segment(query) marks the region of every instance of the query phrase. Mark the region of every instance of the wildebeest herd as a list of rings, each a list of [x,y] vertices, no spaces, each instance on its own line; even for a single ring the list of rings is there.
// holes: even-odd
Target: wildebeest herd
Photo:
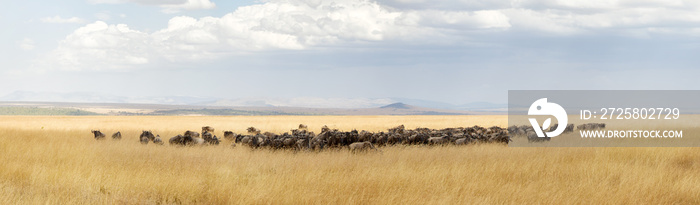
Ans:
[[[478,126],[438,129],[421,128],[407,129],[402,125],[388,129],[387,131],[373,132],[363,130],[341,131],[337,129],[331,129],[326,126],[322,127],[319,134],[309,131],[306,125],[300,124],[298,128],[282,134],[264,132],[254,127],[249,127],[244,135],[230,131],[224,131],[224,139],[231,141],[231,147],[235,147],[239,144],[253,148],[287,149],[300,150],[319,150],[345,147],[353,151],[370,150],[376,150],[376,146],[403,145],[464,145],[478,143],[501,143],[508,144],[511,140],[511,136],[527,136],[529,142],[536,142],[549,141],[550,137],[541,138],[536,135],[534,129],[530,126],[511,126],[506,129],[495,126],[487,128]],[[210,145],[219,145],[223,140],[214,134],[214,128],[205,125],[202,129],[202,134],[190,130],[169,139],[169,144],[179,146]],[[151,142],[158,145],[163,145],[164,143],[159,135],[155,135],[150,131],[143,131],[139,138],[140,144],[147,144]],[[605,129],[605,123],[589,123],[576,126],[578,130],[593,129]],[[93,130],[94,137],[98,140],[106,138],[104,134],[98,130]],[[564,133],[573,132],[574,124],[568,124]],[[114,140],[121,140],[121,132],[111,135]],[[553,131],[559,125],[555,124],[548,131]]]
[[[222,139],[213,134],[215,129],[208,126],[202,127],[202,134],[190,130],[169,139],[169,144],[179,146],[210,145],[219,145],[224,139],[232,142],[231,146],[236,148],[237,144],[254,148],[306,150],[318,150],[338,148],[348,148],[354,151],[367,150],[376,150],[376,146],[403,145],[465,145],[475,143],[507,143],[511,140],[506,130],[497,126],[486,128],[480,126],[438,129],[421,128],[407,129],[402,125],[379,132],[372,132],[363,130],[341,131],[337,129],[331,129],[326,126],[322,128],[319,134],[309,131],[306,125],[301,124],[298,128],[281,134],[265,132],[253,127],[249,127],[246,133],[241,134],[226,130]],[[164,144],[159,135],[155,135],[150,131],[143,131],[139,138],[140,143],[146,144],[150,142],[160,145]],[[96,140],[104,139],[105,135],[98,130],[92,130]],[[112,137],[116,140],[121,139],[121,135],[118,131]]]
[[[526,136],[529,142],[537,142],[550,141],[552,137],[538,137],[534,129],[531,125],[527,125],[517,126],[513,125],[513,126],[508,127],[508,131],[511,135],[515,137],[522,136]],[[576,129],[581,130],[586,130],[605,129],[606,124],[602,123],[586,123],[588,124],[583,124],[576,126]],[[567,124],[566,128],[563,133],[569,133],[574,131],[574,124]],[[550,132],[556,130],[559,124],[555,124],[544,132]]]

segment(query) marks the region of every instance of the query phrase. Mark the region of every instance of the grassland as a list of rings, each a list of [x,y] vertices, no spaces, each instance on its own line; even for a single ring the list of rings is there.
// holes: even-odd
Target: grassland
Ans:
[[[324,125],[345,130],[356,128],[377,131],[404,123],[408,128],[423,127],[438,128],[475,125],[488,126],[507,126],[506,116],[288,116],[181,117],[149,116],[113,117],[99,116],[77,117],[0,116],[0,204],[318,204],[573,204],[700,204],[700,148],[550,148],[510,147],[492,144],[455,147],[384,147],[380,153],[352,154],[345,150],[306,152],[251,150],[240,146],[232,149],[228,145],[185,148],[138,144],[137,135],[146,128],[166,138],[189,129],[198,131],[203,124],[215,127],[219,136],[225,129],[242,133],[247,126],[255,126],[265,131],[284,132],[303,122],[316,132]],[[108,134],[119,130],[125,135],[121,141],[94,141],[90,129],[100,129]]]

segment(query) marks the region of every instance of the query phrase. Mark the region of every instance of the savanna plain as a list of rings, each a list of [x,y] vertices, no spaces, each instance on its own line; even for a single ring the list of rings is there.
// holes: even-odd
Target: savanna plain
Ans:
[[[199,130],[206,125],[214,127],[217,136],[228,130],[244,134],[247,127],[254,126],[260,130],[280,133],[289,131],[302,123],[317,134],[323,125],[348,131],[353,129],[379,131],[402,124],[411,129],[419,127],[436,128],[482,126],[507,126],[507,116],[243,116],[221,117],[199,116],[116,116],[65,117],[47,116],[0,116],[0,204],[700,204],[700,148],[642,148],[511,147],[501,144],[476,144],[464,146],[400,146],[380,147],[378,152],[353,153],[345,149],[310,151],[251,149],[241,145],[231,148],[231,141],[225,140],[219,146],[183,147],[138,143],[138,137],[142,130],[151,130],[166,140],[187,130]],[[107,134],[107,140],[96,141],[89,131],[98,129]],[[123,136],[119,142],[109,139],[110,134],[120,130]]]

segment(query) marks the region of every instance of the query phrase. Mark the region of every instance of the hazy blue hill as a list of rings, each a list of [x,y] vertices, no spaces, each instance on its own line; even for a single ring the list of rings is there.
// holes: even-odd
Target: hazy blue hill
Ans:
[[[411,106],[410,106],[406,104],[402,103],[398,102],[400,103],[395,103],[380,107],[381,108],[385,108],[402,109],[411,109]]]

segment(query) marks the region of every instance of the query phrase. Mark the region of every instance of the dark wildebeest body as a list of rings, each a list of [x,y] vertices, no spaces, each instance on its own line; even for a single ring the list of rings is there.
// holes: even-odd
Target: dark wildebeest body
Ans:
[[[349,145],[348,146],[349,148],[353,153],[358,152],[372,150],[377,150],[371,142],[356,142]]]
[[[576,128],[580,130],[588,130],[601,129],[605,129],[605,123],[588,123],[586,124],[582,124],[577,126]]]
[[[407,143],[412,144],[424,144],[428,142],[429,136],[427,133],[415,133],[408,137],[408,139]]]
[[[286,148],[294,148],[296,144],[296,142],[295,138],[291,137],[287,137],[282,140],[283,144],[283,147]]]
[[[448,136],[444,135],[446,136],[438,137],[430,137],[428,140],[428,144],[432,145],[445,144],[448,142],[449,142],[449,140]]]
[[[236,142],[236,143],[239,142],[242,135],[234,133],[235,132],[229,131],[225,131],[224,134],[224,139],[230,140]]]
[[[178,135],[169,139],[169,144],[174,145],[184,145],[189,144],[192,142],[192,138],[190,137],[186,137],[182,135]]]
[[[220,142],[218,138],[210,132],[206,132],[202,134],[202,139],[203,139],[205,143],[212,145],[218,145]]]
[[[149,141],[153,141],[155,138],[151,131],[143,131],[139,138],[141,144],[148,144]]]
[[[153,143],[159,145],[163,145],[164,143],[159,135],[158,135],[153,139]]]
[[[328,139],[329,133],[330,130],[325,126],[322,128],[322,132],[317,135],[310,140],[309,145],[310,149],[320,150],[325,148]]]
[[[299,139],[296,141],[296,145],[297,149],[302,150],[310,149],[310,140],[307,138],[303,138],[305,139]]]
[[[202,126],[202,132],[203,134],[208,132],[213,133],[215,129],[212,127],[208,126],[204,126],[203,128]]]
[[[298,127],[299,130],[308,130],[308,126],[303,124],[300,124]]]
[[[117,132],[113,134],[112,137],[113,140],[119,140],[123,137],[122,136],[120,132]]]
[[[196,132],[188,130],[184,133],[183,137],[184,136],[188,136],[191,137],[196,138],[200,137],[200,134]]]
[[[550,141],[551,139],[551,138],[546,136],[544,137],[538,137],[535,131],[529,131],[526,133],[527,139],[528,137],[528,142],[539,142]]]
[[[250,127],[246,129],[248,130],[247,131],[249,135],[256,135],[261,133],[262,132],[254,127]]]
[[[473,140],[469,137],[463,137],[465,138],[460,138],[456,140],[455,139],[455,144],[458,145],[464,145],[468,144]]]
[[[200,145],[205,143],[205,141],[201,138],[192,136],[199,136],[197,135],[192,134],[197,132],[189,132],[188,130],[187,135],[178,135],[170,139],[169,142],[172,145],[178,145],[185,146]]]
[[[574,124],[567,124],[567,125],[563,133],[561,134],[573,132],[574,130]],[[559,125],[557,124],[555,124],[546,131],[548,132],[552,132],[557,129]]]
[[[147,137],[143,137],[142,135],[139,139],[140,143],[145,145],[148,144],[149,141]]]
[[[98,130],[93,130],[91,131],[94,135],[94,138],[97,140],[101,140],[105,138],[105,135]]]
[[[241,138],[240,143],[248,145],[252,147],[251,144],[254,137],[255,136],[245,136]]]
[[[273,144],[272,143],[267,136],[260,134],[256,134],[258,135],[252,135],[246,136],[242,138],[241,143],[247,145],[252,148],[258,148]]]

